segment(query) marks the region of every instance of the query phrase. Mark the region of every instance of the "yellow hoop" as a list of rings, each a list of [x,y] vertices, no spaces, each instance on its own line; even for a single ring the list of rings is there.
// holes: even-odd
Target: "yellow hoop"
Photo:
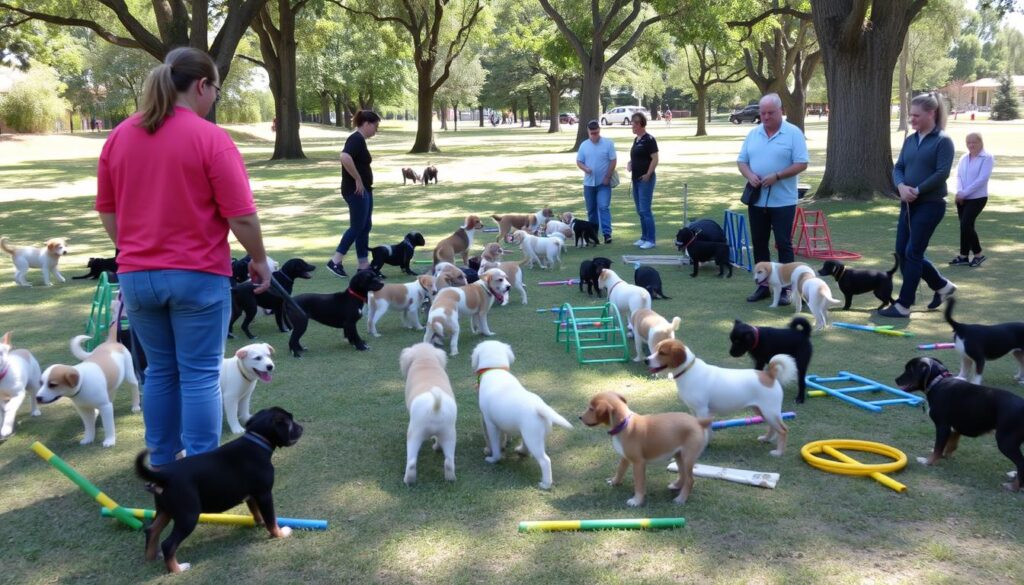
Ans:
[[[896,448],[884,444],[867,441],[847,439],[817,440],[801,447],[801,455],[808,464],[823,471],[842,475],[869,476],[897,492],[905,492],[906,486],[882,474],[903,469],[907,463],[907,455]],[[840,449],[868,452],[892,458],[893,462],[878,464],[863,464],[842,453]],[[839,461],[826,459],[817,456],[821,452],[833,457]]]

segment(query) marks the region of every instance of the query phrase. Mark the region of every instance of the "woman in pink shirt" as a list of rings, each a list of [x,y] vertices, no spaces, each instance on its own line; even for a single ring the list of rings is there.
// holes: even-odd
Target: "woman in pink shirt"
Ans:
[[[994,166],[994,157],[985,151],[982,136],[978,133],[969,133],[966,138],[967,153],[960,159],[957,172],[957,190],[955,199],[960,223],[960,254],[948,264],[955,266],[979,267],[985,260],[975,226],[975,221],[987,203],[988,193],[988,182]],[[973,253],[973,259],[968,258],[968,253]]]
[[[215,449],[220,443],[221,417],[220,370],[230,312],[230,248],[226,238],[230,229],[252,258],[249,269],[257,293],[266,290],[271,280],[259,222],[242,157],[226,132],[204,119],[220,96],[218,69],[208,54],[190,47],[171,50],[163,63],[152,70],[144,83],[141,110],[113,129],[102,150],[98,166],[98,192],[95,207],[106,230],[120,252],[118,272],[123,301],[132,328],[148,359],[143,406],[146,442],[154,466],[170,463],[180,451],[192,455]]]

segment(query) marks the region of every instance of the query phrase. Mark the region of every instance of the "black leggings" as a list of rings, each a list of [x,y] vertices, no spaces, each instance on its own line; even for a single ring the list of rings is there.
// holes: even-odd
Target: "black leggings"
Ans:
[[[792,244],[792,225],[795,214],[796,205],[779,207],[761,207],[748,205],[748,215],[754,262],[770,261],[770,237],[774,234],[775,242],[778,249],[778,262],[783,263],[794,262],[794,254]]]
[[[977,232],[975,228],[975,221],[987,203],[987,197],[982,198],[964,200],[963,204],[957,206],[957,211],[960,223],[960,255],[967,258],[969,250],[976,256],[980,254],[982,250]]]

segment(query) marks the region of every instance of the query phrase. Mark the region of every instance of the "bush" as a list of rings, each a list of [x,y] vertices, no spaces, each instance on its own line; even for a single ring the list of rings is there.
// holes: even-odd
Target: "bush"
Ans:
[[[62,98],[58,97],[64,88],[53,69],[39,64],[33,64],[28,74],[14,85],[9,93],[0,100],[0,116],[5,120],[7,125],[19,132],[28,133],[44,133],[53,131],[58,120],[62,120],[68,108],[67,102]]]
[[[270,93],[251,90],[242,90],[237,93],[225,91],[217,108],[217,118],[219,123],[228,123],[247,124],[260,122],[264,120],[261,104],[262,98],[261,93]]]
[[[1019,118],[1018,107],[1018,101],[1016,91],[1009,76],[1003,76],[1000,81],[1000,86],[996,94],[992,108],[991,119],[1004,121],[1009,120],[1015,120]]]

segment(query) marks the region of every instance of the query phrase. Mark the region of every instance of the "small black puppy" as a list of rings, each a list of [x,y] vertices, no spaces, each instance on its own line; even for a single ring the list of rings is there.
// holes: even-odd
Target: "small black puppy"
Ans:
[[[584,220],[574,218],[570,223],[570,227],[574,234],[574,245],[577,247],[589,247],[591,241],[595,247],[599,244],[598,235],[598,228],[597,224]]]
[[[899,267],[899,257],[894,254],[895,264],[890,271],[886,271],[848,268],[842,262],[834,260],[827,260],[817,275],[822,276],[833,275],[845,299],[843,310],[850,310],[854,295],[872,292],[881,302],[879,310],[896,301],[892,298],[893,284],[893,276]]]
[[[258,412],[246,423],[244,435],[212,451],[187,457],[162,465],[158,471],[146,465],[147,449],[140,452],[136,459],[135,468],[138,476],[154,486],[156,517],[146,531],[145,556],[147,560],[156,560],[158,539],[164,529],[173,519],[174,525],[170,535],[160,545],[168,572],[179,573],[191,567],[188,563],[179,563],[176,557],[177,548],[195,529],[201,513],[221,513],[245,501],[257,523],[265,525],[272,537],[282,538],[290,535],[291,529],[278,526],[273,502],[274,468],[270,458],[275,448],[294,445],[302,436],[303,427],[295,421],[290,413],[276,406]]]
[[[587,283],[587,293],[590,297],[595,289],[599,298],[602,296],[598,281],[598,277],[602,269],[611,268],[613,262],[609,259],[604,257],[595,257],[592,259],[582,261],[580,266],[579,279],[579,286],[580,292],[583,292],[583,284]]]
[[[805,402],[806,386],[805,380],[813,352],[813,348],[810,339],[812,328],[808,320],[802,317],[794,317],[787,328],[756,327],[734,319],[734,326],[730,334],[731,346],[729,352],[732,357],[739,357],[748,352],[753,359],[757,370],[762,370],[772,357],[778,354],[788,354],[794,358],[798,369],[798,392],[795,403]]]
[[[331,327],[343,329],[345,338],[361,352],[370,349],[359,335],[356,326],[361,316],[368,292],[381,290],[385,284],[373,270],[363,269],[352,276],[347,290],[331,294],[304,294],[293,297],[295,307],[286,303],[286,310],[293,327],[289,342],[289,348],[295,357],[299,358],[306,349],[299,341],[307,329],[309,318]]]
[[[432,179],[435,185],[438,181],[438,171],[436,167],[432,165],[427,167],[426,167],[422,175],[424,185],[428,185]]]
[[[932,453],[926,458],[917,459],[926,465],[934,465],[941,457],[949,457],[957,448],[960,436],[976,437],[994,430],[998,449],[1017,467],[1014,480],[1002,486],[1011,491],[1019,491],[1024,473],[1024,455],[1021,448],[1024,443],[1024,398],[1005,390],[976,385],[952,376],[940,360],[927,357],[917,357],[907,361],[903,373],[895,379],[896,383],[906,391],[919,391],[925,394],[928,404],[928,412],[935,425],[936,435]]]
[[[400,267],[403,273],[410,275],[417,275],[410,267],[417,246],[425,246],[424,237],[418,232],[413,231],[408,233],[400,244],[376,246],[370,249],[372,257],[371,268],[382,278],[386,278],[381,272],[381,267],[386,264]]]
[[[661,299],[671,299],[665,295],[662,291],[662,283],[660,273],[654,268],[647,266],[638,266],[634,273],[634,284],[645,289],[650,293],[652,300]]]
[[[719,269],[718,277],[723,277],[728,269],[728,277],[732,277],[733,269],[730,257],[730,248],[726,240],[725,233],[717,223],[709,219],[703,219],[694,222],[678,231],[676,237],[675,245],[680,252],[685,250],[690,257],[693,268],[691,278],[698,275],[700,263],[713,260]]]
[[[118,265],[116,260],[119,250],[117,250],[114,258],[89,258],[87,265],[90,273],[80,276],[75,276],[71,279],[98,279],[103,272],[110,272],[116,274],[118,269]],[[117,282],[116,279],[112,281]]]
[[[947,301],[944,318],[954,331],[954,341],[961,356],[961,370],[957,376],[977,384],[981,383],[986,361],[1000,358],[1011,352],[1020,364],[1014,379],[1019,382],[1024,382],[1024,322],[1013,322],[994,325],[962,324],[951,318],[956,301],[952,296]]]
[[[280,332],[287,333],[290,329],[287,312],[283,310],[284,297],[273,289],[255,296],[253,292],[254,285],[249,281],[232,287],[232,310],[227,337],[234,339],[233,327],[239,316],[244,313],[245,317],[241,325],[241,329],[249,339],[256,339],[255,335],[250,331],[249,327],[255,317],[259,307],[269,310],[275,317],[276,323]],[[292,293],[295,279],[312,279],[311,272],[315,270],[314,266],[300,258],[293,258],[284,263],[278,271],[273,272],[272,276],[279,282],[289,296]]]

